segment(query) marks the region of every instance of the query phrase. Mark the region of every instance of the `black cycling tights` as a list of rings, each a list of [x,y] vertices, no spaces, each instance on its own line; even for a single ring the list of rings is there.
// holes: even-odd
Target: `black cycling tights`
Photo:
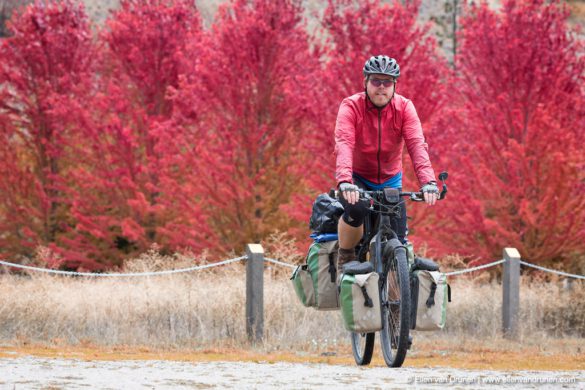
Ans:
[[[358,227],[362,225],[367,214],[368,213],[369,201],[361,200],[353,205],[348,203],[342,195],[339,199],[345,210],[342,216],[343,220],[349,225],[353,227]],[[407,225],[407,215],[405,202],[400,203],[400,218],[397,218],[391,215],[391,227],[396,233],[399,239],[403,244],[407,244],[407,236],[408,232]],[[370,190],[364,183],[354,176],[354,184],[363,189]]]

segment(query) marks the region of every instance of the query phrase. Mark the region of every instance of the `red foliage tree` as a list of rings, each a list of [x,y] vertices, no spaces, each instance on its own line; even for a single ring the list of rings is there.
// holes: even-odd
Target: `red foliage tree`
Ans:
[[[58,241],[61,233],[69,226],[66,177],[73,158],[70,152],[70,146],[77,138],[69,120],[61,115],[60,108],[73,104],[87,94],[92,67],[93,48],[89,23],[82,8],[70,1],[59,2],[35,3],[14,16],[9,26],[12,36],[0,42],[0,178],[0,254],[14,258],[20,255],[31,256],[38,245],[46,245]]]
[[[78,265],[89,259],[108,265],[120,263],[123,258],[145,251],[153,243],[159,244],[163,251],[190,250],[198,252],[207,247],[211,236],[197,202],[197,191],[179,152],[183,146],[175,139],[180,129],[168,125],[173,113],[173,104],[167,95],[167,90],[178,87],[179,61],[188,41],[198,37],[200,30],[199,15],[190,0],[158,1],[123,0],[119,9],[112,14],[101,36],[104,47],[101,63],[100,85],[101,91],[88,106],[82,126],[86,141],[78,149],[85,159],[71,175],[77,185],[71,212],[77,222],[76,229],[69,232],[67,253],[71,263],[77,255]]]
[[[528,0],[506,0],[500,12],[490,10],[486,4],[467,6],[462,20],[461,49],[456,59],[458,74],[451,101],[452,112],[444,121],[445,154],[453,166],[451,201],[445,203],[442,224],[424,232],[425,237],[443,252],[456,252],[489,261],[500,256],[503,246],[517,247],[523,257],[532,262],[551,262],[565,260],[585,251],[585,198],[581,196],[585,183],[585,157],[582,151],[585,123],[583,87],[585,60],[582,42],[569,31],[566,24],[568,9],[558,1]]]
[[[306,117],[309,109],[318,96],[313,95],[314,74],[316,62],[310,52],[308,38],[302,23],[300,2],[292,0],[273,1],[263,0],[235,0],[220,8],[207,41],[196,46],[203,47],[201,54],[191,66],[197,70],[195,78],[186,73],[182,84],[174,99],[184,108],[180,114],[184,128],[195,128],[206,142],[192,156],[192,167],[197,170],[197,184],[205,190],[204,202],[210,213],[210,223],[220,236],[220,248],[242,250],[246,243],[257,242],[271,232],[288,230],[292,223],[285,206],[290,203],[292,194],[304,191],[304,172],[310,169],[307,151],[300,146],[304,137],[309,134],[311,123]],[[192,116],[192,105],[200,108],[196,116]]]

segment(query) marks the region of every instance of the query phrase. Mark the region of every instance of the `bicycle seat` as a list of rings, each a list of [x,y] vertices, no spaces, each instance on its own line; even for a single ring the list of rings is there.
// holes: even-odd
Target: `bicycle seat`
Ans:
[[[416,257],[412,268],[413,271],[418,270],[434,271],[438,271],[439,269],[439,265],[432,260],[427,258]]]
[[[353,275],[366,274],[370,273],[374,271],[373,265],[371,263],[367,262],[362,263],[356,260],[349,262],[343,266],[342,271],[344,274]]]

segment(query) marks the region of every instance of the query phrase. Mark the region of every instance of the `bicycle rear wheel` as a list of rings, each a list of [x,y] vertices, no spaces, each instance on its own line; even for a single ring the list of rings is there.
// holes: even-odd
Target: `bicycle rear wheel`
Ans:
[[[409,344],[410,316],[410,289],[408,265],[407,261],[406,252],[403,248],[398,248],[394,251],[389,251],[389,259],[385,259],[388,265],[388,271],[386,279],[381,288],[382,304],[382,317],[383,327],[381,331],[381,343],[384,360],[389,367],[400,367],[404,362]]]
[[[368,365],[371,361],[373,353],[374,344],[375,338],[375,333],[363,333],[351,332],[351,340],[353,356],[355,361],[357,365]]]

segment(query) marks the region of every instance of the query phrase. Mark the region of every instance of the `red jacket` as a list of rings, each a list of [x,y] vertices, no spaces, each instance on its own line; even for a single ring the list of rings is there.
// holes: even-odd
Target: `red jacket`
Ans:
[[[335,130],[336,178],[338,185],[342,182],[348,182],[353,183],[352,176],[353,172],[372,182],[380,184],[402,171],[402,151],[405,143],[413,164],[418,180],[421,185],[436,179],[429,159],[428,148],[424,138],[420,121],[412,102],[396,93],[390,103],[380,110],[361,92],[344,99],[339,109]]]

